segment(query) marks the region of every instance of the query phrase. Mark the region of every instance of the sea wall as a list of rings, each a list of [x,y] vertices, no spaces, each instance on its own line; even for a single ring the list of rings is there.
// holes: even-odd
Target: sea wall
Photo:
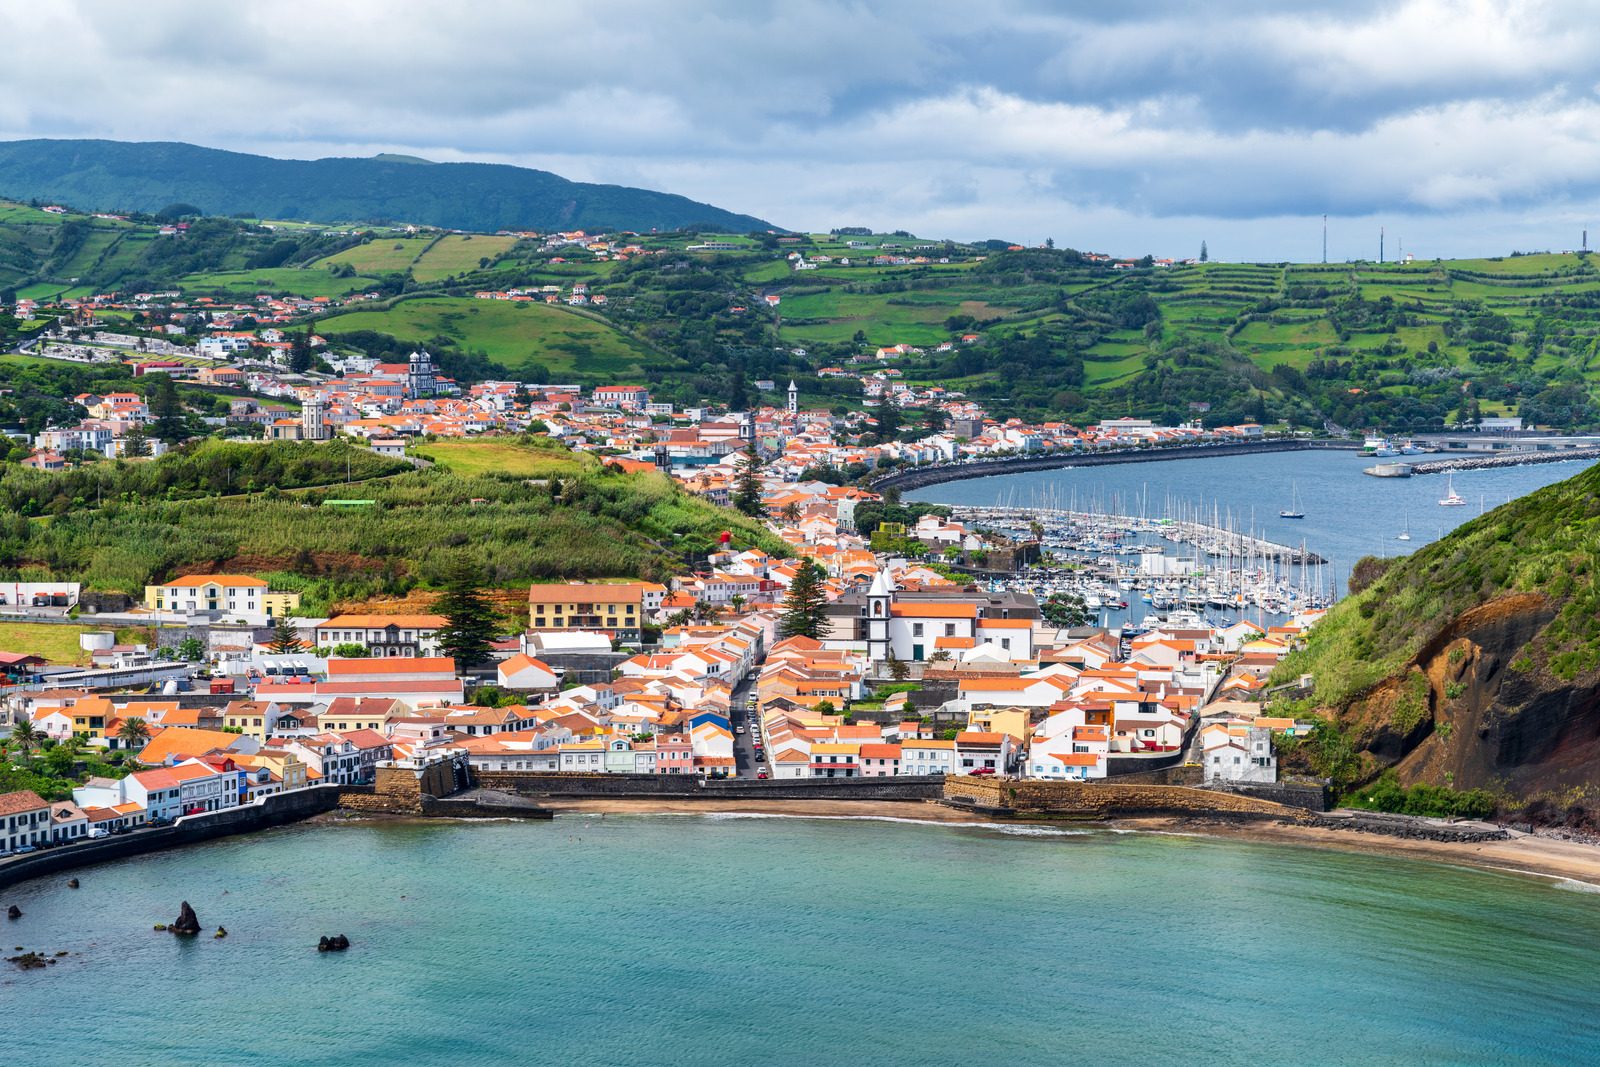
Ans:
[[[749,779],[703,780],[699,776],[553,773],[510,771],[480,771],[475,775],[481,788],[530,797],[664,798],[683,799],[719,798],[724,799],[843,800],[938,800],[943,779],[937,776],[836,779]]]
[[[1194,816],[1307,820],[1311,817],[1302,810],[1263,799],[1184,786],[1106,784],[1094,782],[1054,782],[963,777],[949,777],[943,784],[943,800],[956,806],[979,809],[1001,815],[1041,815],[1100,820],[1137,815],[1185,815]]]
[[[1029,457],[1014,457],[896,470],[872,481],[871,488],[879,492],[889,488],[904,490],[920,488],[945,482],[1000,475],[1074,467],[1092,466],[1321,449],[1352,450],[1359,446],[1352,442],[1293,440],[1276,440],[1233,444],[1179,446],[1074,453],[1069,452]]]
[[[251,804],[201,815],[183,816],[173,825],[63,845],[26,855],[0,860],[0,888],[40,876],[236,834],[246,833],[299,821],[334,809],[338,805],[340,790],[334,786],[314,786],[305,789],[271,795]]]

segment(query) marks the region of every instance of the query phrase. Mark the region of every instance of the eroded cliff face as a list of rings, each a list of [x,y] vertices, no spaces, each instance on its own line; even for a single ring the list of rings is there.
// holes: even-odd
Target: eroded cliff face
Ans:
[[[1351,702],[1338,716],[1355,748],[1368,754],[1378,770],[1395,767],[1404,785],[1422,782],[1465,789],[1486,788],[1524,799],[1542,796],[1573,801],[1600,800],[1600,675],[1581,675],[1569,681],[1555,678],[1527,648],[1555,616],[1556,609],[1541,593],[1505,596],[1464,613],[1419,652],[1407,668]]]

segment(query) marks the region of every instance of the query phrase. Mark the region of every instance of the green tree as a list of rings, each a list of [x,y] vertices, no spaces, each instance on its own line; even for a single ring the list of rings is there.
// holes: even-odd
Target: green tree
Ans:
[[[25,763],[30,762],[29,757],[31,752],[41,741],[43,737],[27,716],[19,713],[14,719],[10,734],[10,741],[22,756]]]
[[[308,328],[298,333],[291,335],[288,366],[291,371],[297,373],[303,373],[311,368],[313,364],[314,357],[310,342],[310,332]]]
[[[1203,263],[1208,261],[1208,250],[1206,242],[1202,240],[1199,256],[1199,261]]]
[[[740,460],[736,481],[736,490],[732,503],[738,510],[747,515],[758,517],[765,514],[765,508],[762,501],[762,489],[759,477],[761,466],[761,460],[753,441],[747,448]]]
[[[147,433],[142,426],[136,426],[125,436],[124,453],[127,457],[139,458],[150,456],[151,450]]]
[[[164,374],[151,375],[157,379],[148,406],[152,421],[152,430],[155,437],[169,443],[176,443],[188,436],[185,413],[172,378]]]
[[[784,601],[784,609],[779,622],[779,634],[783,637],[803,636],[818,639],[826,632],[828,625],[825,574],[815,562],[806,559],[798,568]]]
[[[461,560],[453,566],[447,576],[443,594],[435,605],[435,610],[446,618],[447,624],[437,632],[437,640],[443,652],[456,660],[458,667],[464,668],[479,665],[489,659],[493,640],[498,635],[495,615],[478,588],[483,576],[471,563]]]
[[[893,682],[905,682],[910,674],[910,668],[908,664],[895,655],[894,651],[890,648],[886,662],[886,669]]]
[[[334,645],[331,650],[332,656],[339,658],[367,658],[370,654],[369,650],[363,645],[351,642],[345,642]]]
[[[188,662],[196,662],[202,660],[206,653],[206,645],[196,637],[188,637],[178,644],[177,653],[179,658]]]
[[[272,653],[280,655],[296,653],[302,651],[303,645],[296,633],[290,614],[286,613],[277,618],[273,628],[273,636],[268,648]]]
[[[143,718],[135,716],[124,719],[116,735],[119,740],[125,743],[128,748],[142,748],[149,737],[149,727]]]
[[[1045,620],[1056,627],[1065,628],[1073,628],[1089,625],[1093,619],[1092,613],[1088,610],[1084,598],[1078,594],[1055,593],[1048,597],[1040,606],[1041,613]]]

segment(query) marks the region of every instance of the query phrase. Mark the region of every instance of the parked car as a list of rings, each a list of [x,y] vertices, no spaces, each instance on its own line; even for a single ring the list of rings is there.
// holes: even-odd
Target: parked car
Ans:
[[[969,772],[969,776],[991,776],[996,773],[994,768],[988,767],[980,767]]]
[[[759,779],[764,780],[769,778],[769,774],[765,769],[758,771],[756,776],[758,780]]]

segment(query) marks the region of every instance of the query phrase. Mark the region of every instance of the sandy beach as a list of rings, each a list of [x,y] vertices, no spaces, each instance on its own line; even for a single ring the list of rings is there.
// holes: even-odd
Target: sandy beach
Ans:
[[[1154,817],[1116,820],[1106,824],[1072,824],[1151,832],[1178,832],[1418,859],[1579,881],[1600,886],[1600,847],[1521,834],[1506,840],[1467,844],[1396,838],[1376,834],[1265,822],[1241,823]],[[889,818],[948,824],[983,824],[994,820],[929,801],[839,801],[751,800],[712,798],[701,800],[548,798],[540,803],[558,814],[690,814],[731,813],[823,817]]]

